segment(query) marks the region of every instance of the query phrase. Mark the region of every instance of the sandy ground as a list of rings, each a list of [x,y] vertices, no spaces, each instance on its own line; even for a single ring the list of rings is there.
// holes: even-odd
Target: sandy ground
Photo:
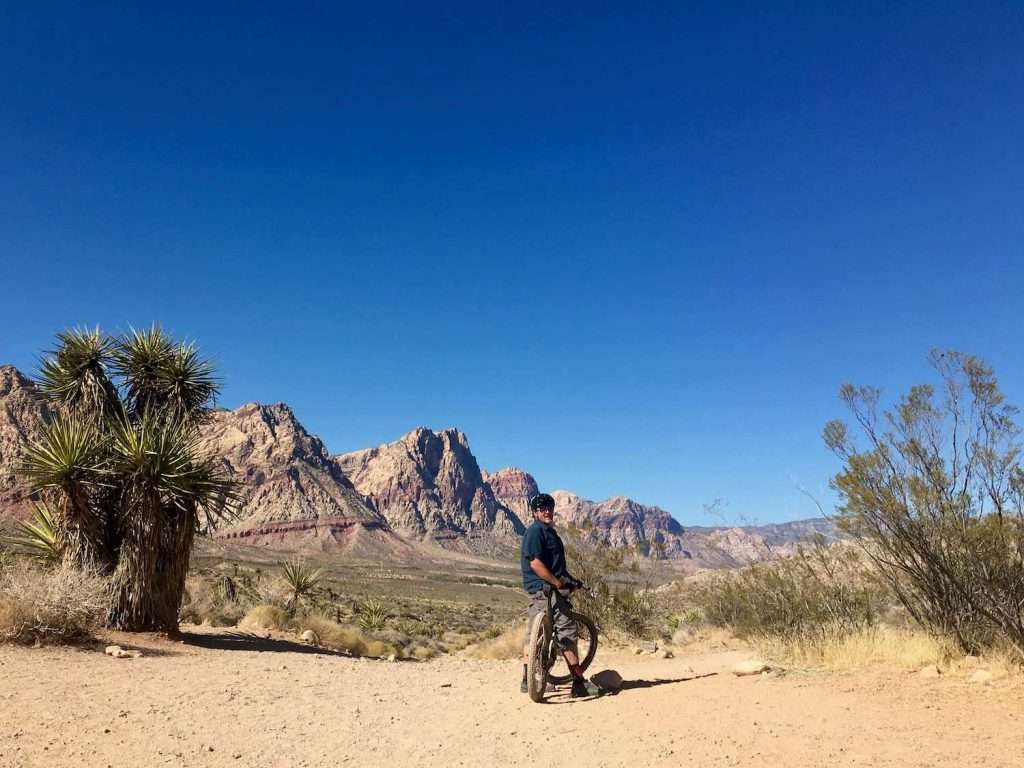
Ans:
[[[593,671],[613,667],[627,680],[623,691],[613,696],[574,701],[562,689],[549,694],[546,704],[534,704],[518,692],[519,664],[448,657],[426,663],[389,663],[316,653],[300,645],[221,633],[195,637],[188,643],[124,636],[116,639],[147,652],[143,659],[114,660],[99,652],[68,649],[0,648],[0,766],[454,766],[516,766],[535,761],[596,766],[989,766],[1019,766],[1024,752],[1024,687],[1011,679],[981,687],[956,674],[930,679],[899,673],[824,674],[791,672],[780,677],[736,678],[727,671],[745,653],[723,652],[687,655],[667,660],[621,653],[599,653]]]

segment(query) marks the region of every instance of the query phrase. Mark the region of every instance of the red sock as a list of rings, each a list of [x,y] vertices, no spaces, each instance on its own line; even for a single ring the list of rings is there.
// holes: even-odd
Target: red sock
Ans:
[[[583,672],[581,667],[578,663],[570,666],[570,670],[573,677],[577,679],[583,679]]]

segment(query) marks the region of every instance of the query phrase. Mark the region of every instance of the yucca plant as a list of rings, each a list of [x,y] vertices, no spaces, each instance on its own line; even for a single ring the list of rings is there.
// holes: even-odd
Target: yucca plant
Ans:
[[[34,520],[15,522],[17,534],[4,540],[17,552],[28,555],[47,565],[55,565],[62,560],[62,551],[53,513],[45,503],[35,503],[34,508]]]
[[[117,412],[120,406],[120,401],[115,387],[108,375],[108,368],[115,341],[98,329],[93,330],[75,329],[57,334],[58,347],[41,361],[38,381],[39,389],[52,406],[61,412],[82,414],[97,420]]]
[[[31,444],[26,451],[22,473],[35,489],[42,491],[54,502],[50,511],[59,548],[72,566],[108,572],[112,566],[113,554],[110,550],[105,513],[94,502],[103,480],[105,469],[104,445],[100,433],[83,415],[63,413],[48,425],[39,441]]]
[[[372,599],[367,599],[360,605],[358,623],[360,628],[364,631],[368,632],[382,629],[385,625],[389,616],[386,606],[380,601]]]
[[[58,349],[41,363],[40,389],[59,413],[38,444],[29,449],[23,473],[35,488],[51,498],[57,542],[65,557],[80,567],[92,567],[111,575],[109,625],[124,630],[175,630],[194,535],[199,524],[211,529],[233,509],[238,497],[219,464],[199,451],[198,429],[218,391],[210,364],[200,358],[193,345],[178,344],[158,326],[117,339],[95,332],[72,331],[58,336]]]
[[[286,608],[289,615],[294,615],[300,600],[313,594],[318,586],[323,574],[321,569],[316,569],[303,560],[297,559],[291,559],[280,563],[284,580],[288,586],[290,593]]]

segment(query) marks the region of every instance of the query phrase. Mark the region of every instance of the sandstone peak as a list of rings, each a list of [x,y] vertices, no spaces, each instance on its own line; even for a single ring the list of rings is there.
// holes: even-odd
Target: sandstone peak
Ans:
[[[390,443],[337,456],[343,470],[359,491],[370,499],[375,507],[397,531],[419,538],[431,538],[443,542],[450,542],[461,537],[489,536],[510,539],[523,531],[523,525],[517,515],[498,500],[486,481],[464,433],[454,428],[437,431],[420,426]]]
[[[248,403],[232,411],[215,411],[202,430],[203,446],[208,453],[219,457],[228,473],[241,483],[243,498],[238,519],[218,534],[223,536],[263,541],[305,540],[325,546],[334,545],[351,536],[356,528],[387,529],[386,523],[357,491],[319,438],[308,433],[285,403],[270,404]]]
[[[521,520],[528,521],[532,518],[529,508],[529,500],[539,492],[537,483],[533,476],[521,469],[514,467],[508,467],[491,474],[484,474],[484,480],[490,486],[499,502],[515,512]]]

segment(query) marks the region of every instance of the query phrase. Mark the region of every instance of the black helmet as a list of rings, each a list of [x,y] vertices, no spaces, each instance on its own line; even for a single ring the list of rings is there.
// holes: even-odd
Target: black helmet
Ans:
[[[545,509],[553,511],[555,507],[555,499],[549,494],[545,493],[541,493],[536,495],[530,500],[529,505],[532,512],[537,512],[538,510]]]

